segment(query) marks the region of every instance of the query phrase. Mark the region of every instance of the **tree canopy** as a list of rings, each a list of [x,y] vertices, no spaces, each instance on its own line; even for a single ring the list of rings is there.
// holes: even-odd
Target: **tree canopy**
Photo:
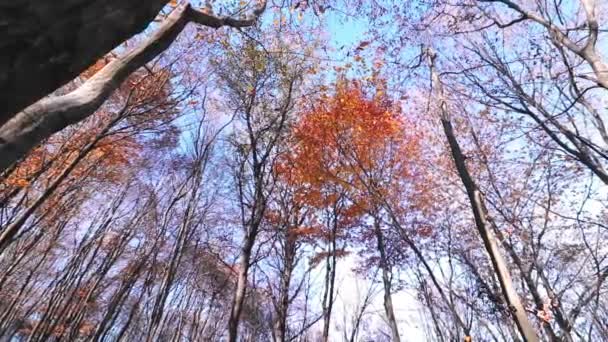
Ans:
[[[608,82],[607,5],[598,0],[530,1],[509,0],[425,1],[244,0],[240,1],[27,0],[0,3],[0,329],[0,340],[31,341],[423,341],[608,341],[608,252],[606,245],[608,138],[605,122]]]

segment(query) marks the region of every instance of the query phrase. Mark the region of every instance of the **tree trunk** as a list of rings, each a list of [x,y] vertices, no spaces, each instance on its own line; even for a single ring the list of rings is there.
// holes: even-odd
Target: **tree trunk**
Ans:
[[[167,0],[54,0],[20,0],[0,2],[0,48],[3,52],[0,61],[0,125],[9,120],[13,115],[72,80],[97,60],[126,40],[145,29],[167,2]]]
[[[110,63],[77,89],[65,95],[46,98],[30,106],[0,127],[0,169],[4,169],[21,158],[30,150],[42,141],[67,126],[78,122],[93,114],[128,76],[142,65],[151,60],[167,48],[186,24],[185,7],[177,9],[168,17],[154,34],[140,46]]]
[[[326,264],[325,287],[323,299],[323,336],[322,341],[325,342],[329,341],[329,331],[334,299],[334,292],[337,260],[336,253],[336,247],[337,224],[338,219],[334,207],[334,214],[332,226],[330,234],[330,238],[328,252],[326,260]]]
[[[441,121],[444,133],[448,142],[455,165],[462,182],[466,189],[474,216],[477,229],[482,239],[489,256],[503,293],[516,324],[524,340],[530,342],[539,342],[539,337],[528,318],[526,312],[513,284],[509,269],[499,248],[496,239],[486,218],[486,214],[487,210],[483,202],[483,198],[476,184],[472,178],[465,163],[465,159],[454,133],[450,117],[444,97],[442,85],[434,64],[436,54],[429,49],[427,53],[433,84],[436,90],[439,103]]]
[[[373,216],[374,222],[374,232],[376,236],[378,251],[380,255],[380,267],[382,271],[382,277],[384,293],[384,308],[391,331],[392,339],[393,342],[400,342],[400,338],[397,324],[394,312],[392,301],[391,291],[390,266],[389,266],[386,254],[384,240],[380,225],[379,219],[375,215]]]
[[[45,139],[69,125],[79,122],[93,114],[130,74],[156,57],[168,48],[189,21],[208,27],[218,28],[222,26],[241,27],[250,26],[254,24],[260,14],[265,10],[266,2],[262,2],[253,12],[253,16],[242,19],[235,19],[228,17],[217,17],[194,9],[186,2],[179,6],[159,24],[155,32],[134,49],[109,63],[77,89],[65,95],[45,98],[29,106],[16,114],[7,115],[4,121],[0,122],[0,172],[6,169]],[[42,80],[41,76],[37,75],[27,79]],[[0,96],[5,96],[9,92],[0,92]],[[9,101],[0,101],[0,105],[5,103]],[[86,65],[91,65],[94,60]]]
[[[279,292],[279,301],[277,311],[277,317],[275,323],[275,335],[274,337],[276,342],[285,342],[287,330],[287,318],[290,301],[290,295],[289,291],[294,267],[295,252],[295,241],[288,236],[286,236],[284,259],[284,268],[281,276]]]
[[[233,297],[231,310],[228,324],[229,342],[236,342],[238,338],[238,329],[242,312],[243,310],[246,294],[248,277],[248,273],[253,246],[254,242],[254,238],[249,235],[245,236],[244,246],[242,250],[238,265],[239,267],[236,288]]]

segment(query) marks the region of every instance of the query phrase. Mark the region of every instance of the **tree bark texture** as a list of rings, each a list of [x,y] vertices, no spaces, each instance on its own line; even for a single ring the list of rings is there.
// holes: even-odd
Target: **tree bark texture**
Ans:
[[[126,40],[145,29],[167,2],[166,0],[24,0],[0,0],[0,89],[0,126],[18,112],[72,80],[97,60]]]

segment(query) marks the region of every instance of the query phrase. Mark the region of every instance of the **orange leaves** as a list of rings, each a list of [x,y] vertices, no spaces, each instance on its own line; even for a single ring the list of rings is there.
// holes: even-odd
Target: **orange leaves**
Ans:
[[[302,119],[293,131],[294,147],[293,152],[282,161],[284,165],[289,165],[294,171],[293,179],[308,184],[313,188],[321,189],[331,184],[349,190],[357,189],[361,191],[365,186],[361,179],[384,170],[393,170],[401,175],[407,175],[408,168],[404,167],[404,159],[415,159],[419,151],[417,140],[409,138],[407,133],[408,125],[401,114],[399,109],[388,100],[382,91],[374,97],[369,98],[358,82],[338,84],[334,96],[322,100],[311,110],[303,115]],[[311,200],[316,201],[321,192],[310,191]]]
[[[5,190],[5,188],[11,188],[15,187],[22,188],[28,186],[30,183],[30,178],[36,174],[43,166],[43,159],[44,152],[42,148],[38,147],[29,154],[26,159],[19,163],[15,170],[5,179],[0,180],[0,192]]]
[[[363,41],[357,46],[356,51],[361,51],[365,49],[370,43],[370,41]]]
[[[538,318],[545,323],[549,323],[550,322],[552,318],[552,314],[550,310],[542,309],[544,310],[538,310],[537,315]]]
[[[290,230],[290,235],[294,238],[312,238],[317,237],[322,234],[322,229],[321,227],[313,226],[300,226],[302,227],[297,227]]]
[[[106,57],[101,58],[83,72],[80,76],[85,80],[89,79],[90,78],[103,68],[111,61],[110,57],[106,56]]]
[[[125,170],[137,157],[141,147],[132,136],[119,134],[116,133],[111,136],[105,137],[95,143],[94,148],[80,161],[75,169],[71,173],[71,178],[80,178],[89,177],[97,181],[111,183],[117,183],[121,181]],[[57,136],[56,144],[60,144],[61,148],[59,157],[53,168],[48,171],[48,175],[52,177],[73,161],[84,147],[95,139],[98,131],[93,125],[97,124],[104,125],[102,118],[99,121],[89,122],[72,135],[66,136]]]
[[[544,323],[550,323],[550,322],[553,318],[553,314],[552,312],[553,308],[558,307],[559,303],[556,298],[552,299],[548,298],[544,301],[542,308],[543,309],[538,309],[536,313],[537,317]]]
[[[428,197],[419,195],[416,183],[420,183],[421,140],[423,136],[415,124],[411,123],[387,95],[387,86],[380,81],[372,88],[365,88],[361,82],[349,82],[343,81],[336,86],[332,95],[321,96],[301,117],[299,122],[293,128],[291,136],[291,149],[279,158],[274,170],[280,178],[297,190],[295,196],[300,204],[317,210],[322,222],[319,234],[314,229],[302,228],[296,232],[311,235],[330,240],[329,227],[324,214],[332,215],[337,228],[335,232],[340,239],[353,237],[350,228],[361,227],[365,217],[379,210],[389,202],[395,213],[414,211]],[[433,235],[433,228],[425,227],[419,231],[420,236],[429,237]],[[326,88],[320,90],[325,94]]]
[[[28,179],[20,178],[16,180],[15,183],[18,187],[24,187],[28,185],[29,183]]]
[[[138,80],[131,80],[130,85],[135,92],[132,100],[134,103],[143,102],[148,102],[154,99],[165,98],[168,96],[167,89],[167,85],[170,79],[171,75],[168,69],[164,69],[157,71],[150,75],[146,75]]]
[[[427,225],[423,225],[417,228],[417,233],[419,236],[427,238],[433,236],[434,232],[432,227]]]
[[[74,162],[78,160],[77,164],[69,173],[70,179],[81,181],[85,179],[89,179],[98,183],[117,183],[123,180],[126,169],[136,160],[141,147],[133,136],[117,134],[98,140],[88,154],[84,152],[88,145],[94,142],[98,133],[109,118],[100,113],[87,121],[51,137],[46,143],[30,153],[27,158],[16,167],[7,178],[0,181],[0,194],[16,188],[30,187],[41,191],[51,182],[56,179]],[[54,204],[54,198],[52,195],[47,201],[51,208]],[[71,182],[66,180],[61,186],[69,186]]]
[[[293,230],[293,234],[296,235],[303,235],[305,236],[314,234],[318,233],[318,228],[312,227],[298,227]]]
[[[129,136],[123,136],[116,134],[118,136],[114,136],[103,139],[98,143],[96,149],[94,150],[97,155],[103,158],[103,162],[112,165],[120,165],[125,166],[130,164],[131,160],[135,158],[135,154],[142,148],[136,140]]]

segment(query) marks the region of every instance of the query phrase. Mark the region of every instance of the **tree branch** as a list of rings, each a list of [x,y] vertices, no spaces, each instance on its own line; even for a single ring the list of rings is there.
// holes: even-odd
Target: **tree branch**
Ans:
[[[130,74],[156,57],[169,47],[186,25],[190,21],[206,26],[217,28],[224,26],[237,27],[244,27],[253,25],[266,8],[266,1],[262,1],[249,18],[241,19],[226,17],[218,17],[204,13],[191,7],[188,3],[184,3],[175,8],[160,25],[157,30],[140,45],[123,56],[112,61],[77,89],[65,95],[45,98],[30,106],[15,116],[0,128],[0,171],[4,170],[21,158],[30,150],[54,133],[70,125],[81,121],[93,114]]]

